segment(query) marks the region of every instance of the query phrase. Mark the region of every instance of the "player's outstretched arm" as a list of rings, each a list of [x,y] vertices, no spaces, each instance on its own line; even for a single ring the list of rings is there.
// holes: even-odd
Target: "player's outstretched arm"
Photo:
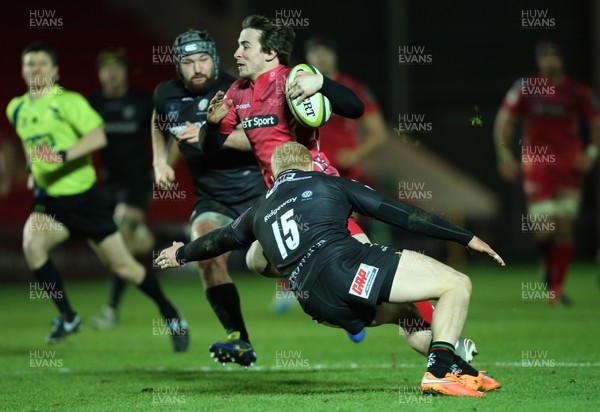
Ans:
[[[155,261],[161,268],[176,267],[180,266],[188,262],[205,260],[210,259],[252,243],[256,239],[252,231],[252,222],[254,214],[254,209],[250,208],[234,221],[228,225],[210,232],[185,245],[181,243],[176,242],[169,248],[163,250]]]
[[[504,266],[504,262],[496,252],[488,245],[477,237],[471,232],[450,222],[439,216],[414,206],[403,203],[383,194],[376,192],[370,188],[358,182],[340,178],[333,178],[345,191],[355,211],[377,219],[386,223],[401,227],[407,230],[435,238],[460,243],[475,251],[488,254],[493,257],[498,264]]]

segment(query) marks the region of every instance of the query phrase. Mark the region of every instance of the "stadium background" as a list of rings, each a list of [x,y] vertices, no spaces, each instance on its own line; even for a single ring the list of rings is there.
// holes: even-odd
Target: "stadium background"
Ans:
[[[269,0],[191,1],[151,1],[116,0],[82,4],[60,1],[48,3],[12,2],[4,6],[1,34],[3,54],[1,101],[4,107],[12,97],[23,93],[25,89],[20,74],[20,51],[33,40],[46,40],[57,47],[62,86],[87,95],[99,88],[95,64],[97,53],[106,47],[123,47],[127,52],[131,84],[149,92],[160,82],[174,76],[173,65],[158,62],[156,56],[171,45],[176,35],[190,27],[208,29],[215,39],[224,69],[235,74],[233,54],[242,18],[253,12],[275,17],[279,13],[297,13],[294,63],[303,61],[303,43],[311,34],[326,33],[338,41],[339,68],[368,85],[380,103],[392,140],[403,140],[392,131],[397,125],[399,114],[422,114],[432,125],[432,133],[411,136],[409,145],[431,152],[458,172],[468,176],[493,196],[496,211],[470,222],[468,201],[464,206],[462,218],[486,238],[509,260],[535,260],[529,234],[523,233],[520,222],[525,209],[521,188],[502,182],[496,172],[492,139],[493,118],[503,96],[516,78],[534,71],[533,47],[540,39],[551,38],[564,47],[567,73],[600,91],[600,28],[592,23],[600,21],[600,3],[593,1],[566,2],[554,1],[506,1],[501,6],[468,0],[455,4],[388,0],[369,4],[362,1],[329,2],[313,1],[298,2]],[[29,212],[30,195],[20,175],[7,196],[0,199],[0,278],[16,280],[28,276],[20,247],[22,226]],[[597,167],[594,176],[587,180],[582,213],[577,224],[577,259],[591,261],[597,248],[600,230],[600,195]],[[190,193],[188,202],[154,202],[149,218],[152,227],[168,230],[183,225],[189,216],[193,192],[180,162],[177,179]],[[59,259],[69,256],[69,265],[60,265],[68,274],[80,276],[83,268],[89,277],[104,273],[84,245],[76,243],[62,249]],[[528,29],[521,26],[522,9],[547,10],[557,25],[547,29]],[[401,45],[424,47],[424,53],[432,56],[431,65],[401,65],[397,59]],[[59,27],[30,27],[30,13],[34,10],[48,10],[63,22]],[[3,144],[13,143],[17,149],[12,160],[19,166],[21,156],[18,139],[3,115],[0,124]],[[401,175],[393,175],[377,182],[392,195]],[[484,120],[481,127],[471,125],[470,118],[477,114]],[[434,162],[423,167],[436,168]]]

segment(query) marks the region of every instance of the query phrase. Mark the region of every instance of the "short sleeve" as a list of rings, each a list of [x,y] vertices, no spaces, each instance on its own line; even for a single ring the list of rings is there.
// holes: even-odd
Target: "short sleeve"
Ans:
[[[61,113],[81,137],[85,135],[95,128],[103,126],[103,121],[100,115],[95,111],[84,97],[78,93],[68,92],[61,100]]]

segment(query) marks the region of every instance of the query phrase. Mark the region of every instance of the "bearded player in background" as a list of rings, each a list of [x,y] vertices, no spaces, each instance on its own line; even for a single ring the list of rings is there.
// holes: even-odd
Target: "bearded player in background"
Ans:
[[[266,188],[244,132],[239,128],[231,133],[223,147],[211,154],[204,154],[190,138],[197,138],[201,126],[205,123],[210,99],[219,91],[226,91],[236,79],[220,70],[219,59],[214,41],[206,31],[190,30],[177,37],[174,43],[175,62],[178,76],[157,86],[155,90],[152,133],[153,161],[156,182],[159,186],[169,187],[175,180],[175,173],[168,161],[167,141],[171,144],[175,143],[186,165],[195,188],[196,201],[190,219],[192,240],[230,223],[249,207]],[[238,292],[228,272],[227,265],[228,253],[199,263],[200,275],[207,299],[228,335],[226,340],[213,344],[209,350],[215,361],[236,363],[249,367],[257,358],[251,345],[242,314]]]
[[[545,41],[538,44],[535,50],[538,73],[518,80],[506,95],[497,114],[494,131],[499,173],[503,179],[515,183],[522,176],[525,195],[527,200],[528,220],[533,226],[540,221],[553,224],[554,230],[534,230],[533,239],[541,256],[541,264],[544,280],[550,292],[550,304],[570,305],[570,300],[562,293],[573,251],[573,225],[579,211],[583,177],[590,172],[600,152],[600,104],[590,88],[574,80],[564,72],[563,54],[556,43]],[[518,119],[524,119],[524,135],[520,162],[514,158],[510,147]],[[579,123],[581,117],[589,123],[591,139],[586,148],[579,134]]]

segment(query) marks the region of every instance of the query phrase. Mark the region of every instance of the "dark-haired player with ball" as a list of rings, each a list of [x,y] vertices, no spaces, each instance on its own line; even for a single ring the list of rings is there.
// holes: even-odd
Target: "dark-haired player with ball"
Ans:
[[[226,92],[218,92],[210,103],[207,123],[202,127],[199,145],[205,152],[217,150],[240,123],[243,127],[261,168],[264,179],[269,187],[273,184],[274,178],[271,168],[271,156],[275,148],[285,142],[296,141],[307,147],[314,158],[314,170],[335,176],[340,175],[320,148],[317,130],[303,127],[297,123],[287,107],[285,86],[287,77],[291,70],[289,64],[295,33],[291,27],[277,24],[273,19],[258,15],[250,15],[243,20],[237,48],[234,54],[240,77]],[[319,91],[330,100],[334,113],[349,118],[357,119],[363,114],[364,105],[352,90],[320,74],[301,72],[290,85],[288,97],[300,102]],[[272,271],[269,262],[265,259],[259,243],[255,241],[247,255],[248,267],[258,273],[266,274]],[[348,219],[348,230],[354,238],[364,243],[370,243],[368,238],[352,217]],[[426,322],[431,322],[432,311],[430,302],[418,302],[417,306]]]
[[[361,243],[348,234],[347,220],[352,212],[357,212],[429,237],[458,242],[477,252],[489,255],[500,265],[505,265],[501,257],[488,245],[470,232],[426,211],[390,198],[356,181],[314,172],[314,158],[307,148],[297,142],[287,142],[275,149],[272,156],[271,169],[276,179],[270,190],[261,196],[258,202],[231,224],[208,234],[187,245],[175,242],[171,247],[162,251],[155,262],[163,268],[179,266],[179,262],[205,259],[259,240],[268,259],[288,281],[297,295],[303,310],[320,324],[341,327],[353,335],[365,327],[384,324],[402,325],[402,319],[419,317],[411,301],[436,298],[438,302],[431,325],[431,336],[411,345],[427,357],[427,369],[421,381],[422,392],[455,396],[483,397],[483,392],[500,388],[499,383],[471,366],[455,353],[454,346],[466,321],[472,286],[467,276],[434,259],[409,250],[398,250],[387,246]],[[300,213],[307,225],[299,226],[293,218]]]
[[[205,154],[195,144],[201,126],[205,123],[210,100],[217,92],[227,90],[236,79],[220,69],[219,58],[214,41],[206,31],[190,30],[178,36],[174,43],[177,77],[158,85],[155,90],[152,134],[153,152],[153,163],[156,183],[162,187],[168,187],[175,181],[175,172],[168,162],[168,144],[176,143],[194,184],[196,199],[190,219],[192,239],[228,224],[252,204],[265,189],[261,174],[246,137],[241,129],[233,130],[223,146],[213,153]],[[228,253],[199,263],[200,275],[207,299],[226,332],[228,336],[226,340],[213,344],[209,351],[216,361],[237,363],[244,366],[252,364],[256,359],[242,315],[238,291],[228,272],[227,265]]]

